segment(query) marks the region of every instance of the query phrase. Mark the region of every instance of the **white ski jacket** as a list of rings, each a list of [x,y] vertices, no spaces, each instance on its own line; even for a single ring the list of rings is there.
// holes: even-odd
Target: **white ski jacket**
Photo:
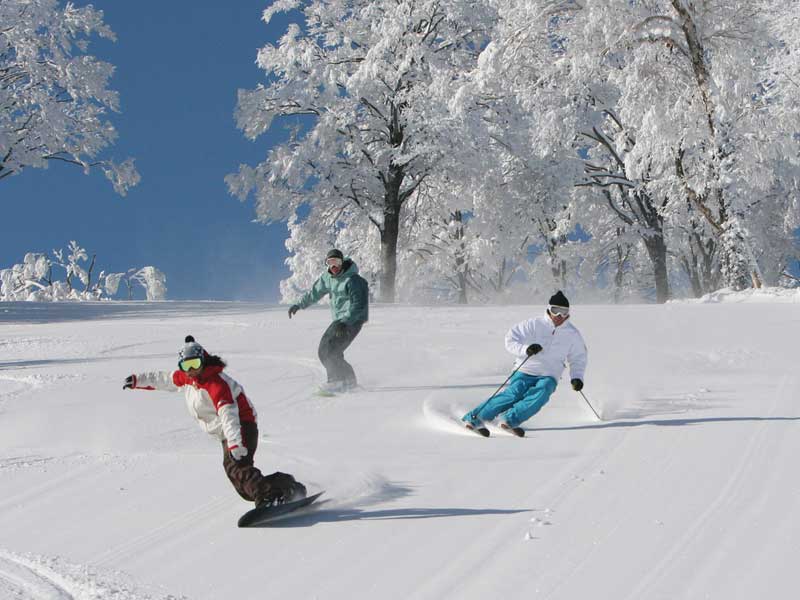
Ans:
[[[529,345],[536,343],[542,346],[542,350],[528,359],[519,371],[536,376],[551,376],[558,382],[568,361],[570,368],[570,379],[579,379],[583,380],[587,363],[587,351],[583,338],[578,330],[568,320],[556,328],[549,316],[544,316],[526,320],[517,324],[508,331],[505,338],[506,349],[517,358],[515,367],[520,366],[527,356],[526,350]]]
[[[142,373],[134,375],[134,389],[171,391],[175,392],[183,390],[188,411],[195,418],[202,429],[211,435],[221,440],[227,440],[228,446],[243,445],[241,426],[241,422],[256,422],[257,415],[254,407],[238,383],[222,371],[222,367],[205,367],[200,379],[191,378],[181,371],[167,372],[162,371]]]

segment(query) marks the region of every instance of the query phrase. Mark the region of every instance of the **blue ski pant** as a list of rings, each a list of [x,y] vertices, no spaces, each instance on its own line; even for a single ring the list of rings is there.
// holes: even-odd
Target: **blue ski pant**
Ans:
[[[516,427],[536,414],[545,405],[556,388],[557,382],[553,377],[529,375],[518,371],[511,378],[506,388],[477,409],[467,415],[471,418],[476,418],[481,421],[490,421],[504,412],[504,420],[512,427]]]

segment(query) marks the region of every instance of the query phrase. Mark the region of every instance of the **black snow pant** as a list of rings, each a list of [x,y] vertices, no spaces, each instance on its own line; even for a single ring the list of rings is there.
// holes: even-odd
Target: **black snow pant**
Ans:
[[[360,332],[363,322],[359,322],[352,325],[346,323],[344,335],[337,337],[335,333],[339,327],[339,321],[334,321],[325,331],[320,341],[318,352],[319,359],[326,369],[328,382],[344,382],[355,385],[357,381],[353,368],[344,358],[344,352]]]
[[[294,480],[291,476],[278,472],[265,476],[254,465],[254,459],[259,437],[257,424],[253,422],[243,422],[241,425],[243,444],[248,450],[248,455],[238,460],[234,460],[227,448],[227,441],[222,441],[224,457],[223,464],[226,474],[236,490],[243,499],[256,502],[257,505],[266,500],[281,495]]]

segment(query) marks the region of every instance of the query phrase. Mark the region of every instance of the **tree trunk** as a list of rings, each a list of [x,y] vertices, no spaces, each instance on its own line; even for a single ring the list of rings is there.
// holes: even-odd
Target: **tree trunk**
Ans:
[[[458,298],[457,303],[465,305],[468,304],[467,287],[467,276],[463,273],[458,273],[458,282],[459,286],[458,291]]]
[[[381,271],[379,280],[380,284],[379,301],[390,303],[395,302],[395,287],[397,268],[397,247],[399,234],[400,206],[388,205],[384,210],[384,223],[381,232]]]
[[[668,276],[667,265],[667,251],[663,236],[659,235],[644,236],[644,243],[653,266],[656,292],[656,301],[659,303],[664,303],[671,298],[671,293]]]

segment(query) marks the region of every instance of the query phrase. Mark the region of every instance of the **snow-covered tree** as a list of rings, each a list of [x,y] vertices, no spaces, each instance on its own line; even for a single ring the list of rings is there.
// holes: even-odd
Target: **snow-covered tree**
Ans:
[[[258,219],[265,221],[290,219],[303,204],[312,207],[303,226],[331,232],[326,237],[335,239],[337,227],[355,227],[363,236],[365,223],[374,229],[379,241],[379,267],[380,299],[394,301],[398,243],[402,235],[404,206],[422,185],[445,166],[461,133],[454,125],[446,103],[456,89],[459,77],[470,69],[486,40],[485,33],[494,11],[485,2],[458,0],[279,0],[263,13],[267,23],[276,13],[296,9],[303,13],[303,24],[292,23],[276,46],[268,45],[259,52],[258,63],[266,72],[270,82],[250,91],[240,91],[236,120],[247,136],[253,139],[280,121],[296,126],[286,142],[271,149],[265,161],[255,167],[242,166],[237,174],[226,178],[231,191],[243,199],[254,192]]]
[[[49,161],[57,160],[77,165],[87,172],[96,167],[102,170],[119,194],[123,195],[140,180],[131,158],[117,164],[99,155],[116,140],[117,132],[105,116],[107,111],[119,111],[118,94],[107,87],[115,67],[87,53],[89,39],[94,35],[114,40],[114,33],[103,21],[103,13],[90,6],[80,7],[55,0],[1,0],[0,5],[0,180],[29,168],[46,167]]]
[[[757,249],[779,247],[784,251],[791,234],[768,226],[766,221],[796,222],[798,144],[794,135],[800,128],[799,114],[788,94],[787,83],[775,77],[775,64],[789,40],[781,40],[769,15],[785,10],[780,2],[664,0],[585,4],[565,28],[571,57],[575,95],[594,108],[585,112],[583,131],[590,144],[586,178],[597,188],[598,199],[613,209],[627,226],[636,226],[650,253],[661,301],[670,294],[665,280],[663,261],[668,238],[672,247],[668,253],[680,257],[695,287],[702,288],[701,274],[714,286],[717,272],[728,286],[762,285],[776,258]],[[787,192],[782,195],[771,193],[776,187]]]
[[[102,270],[93,283],[92,276],[96,255],[92,255],[91,261],[88,265],[84,264],[89,260],[87,251],[75,241],[70,241],[66,252],[62,249],[53,250],[53,260],[41,253],[26,253],[22,263],[0,270],[0,301],[25,301],[100,300],[116,295],[121,281],[125,281],[128,286],[128,297],[132,299],[132,289],[135,284],[144,288],[148,300],[163,300],[166,295],[166,276],[155,267],[149,266],[138,269],[131,269],[125,273],[107,273]],[[53,275],[53,266],[64,269],[65,281],[57,280]],[[82,289],[76,288],[76,279],[82,283]]]
[[[145,266],[138,270],[132,275],[131,279],[139,284],[145,289],[146,295],[148,301],[157,301],[164,300],[166,296],[166,278],[165,274],[152,266]]]

